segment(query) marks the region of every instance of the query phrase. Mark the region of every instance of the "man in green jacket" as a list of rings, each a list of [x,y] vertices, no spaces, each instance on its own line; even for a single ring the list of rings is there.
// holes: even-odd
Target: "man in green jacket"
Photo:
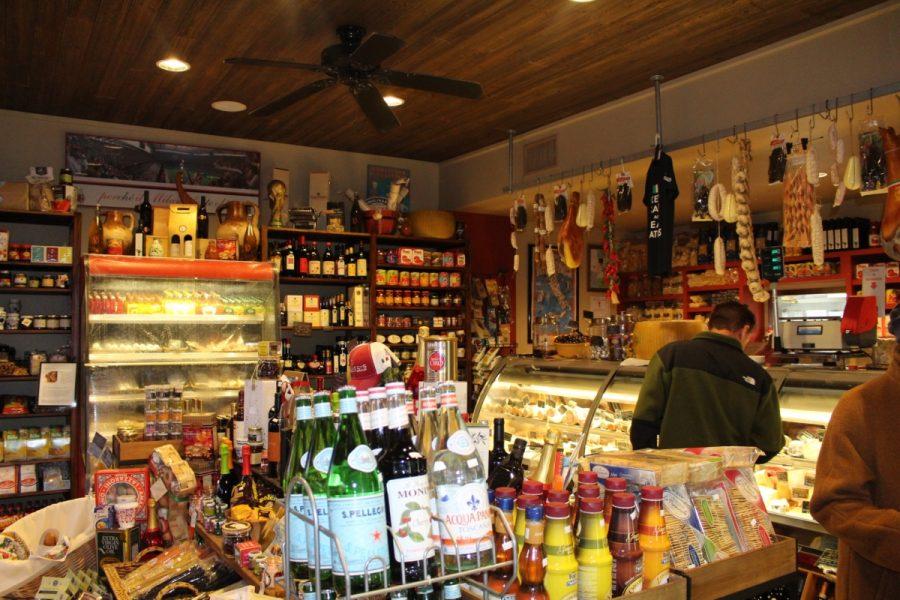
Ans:
[[[766,454],[759,462],[766,462],[776,455],[784,444],[777,391],[769,374],[745,354],[744,347],[750,340],[750,332],[755,324],[755,316],[744,304],[732,301],[717,305],[710,315],[708,323],[709,331],[698,334],[691,340],[670,343],[659,350],[650,362],[634,413],[630,435],[633,448],[671,448],[740,445],[757,447]]]

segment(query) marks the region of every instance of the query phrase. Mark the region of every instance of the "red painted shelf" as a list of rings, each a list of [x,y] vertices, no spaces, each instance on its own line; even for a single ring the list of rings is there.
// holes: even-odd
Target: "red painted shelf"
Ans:
[[[680,294],[674,294],[652,295],[629,298],[623,298],[621,302],[623,304],[629,304],[645,302],[674,301],[682,300],[683,294],[679,293]]]
[[[722,291],[740,290],[741,286],[738,282],[735,284],[725,284],[702,286],[688,287],[688,294],[695,293],[713,292]]]

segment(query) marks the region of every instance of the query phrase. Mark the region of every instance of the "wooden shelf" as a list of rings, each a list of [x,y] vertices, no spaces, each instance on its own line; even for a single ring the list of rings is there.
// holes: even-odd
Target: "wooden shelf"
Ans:
[[[44,496],[55,495],[69,495],[72,489],[66,489],[64,490],[41,491],[19,493],[4,495],[0,495],[0,500],[9,499],[16,499],[24,497]]]
[[[48,287],[44,288],[40,287],[36,288],[22,287],[0,287],[0,293],[9,294],[28,294],[51,295],[71,295],[72,289],[70,288],[52,288]]]
[[[32,381],[36,381],[40,378],[37,376],[33,376],[29,375],[27,376],[5,376],[7,377],[0,376],[0,383],[9,382]]]
[[[900,284],[900,277],[887,277],[884,282],[888,285]],[[854,278],[852,281],[852,285],[857,286],[862,286],[862,280]]]
[[[356,327],[345,327],[316,327],[312,328],[312,332],[321,332],[326,333],[330,331],[333,332],[341,332],[364,331],[370,330],[370,326]],[[285,326],[280,329],[285,332],[294,332],[294,326]]]
[[[378,244],[387,246],[392,245],[400,246],[405,245],[413,245],[419,247],[448,248],[461,248],[466,246],[466,241],[453,238],[448,239],[421,237],[390,235],[378,235],[377,240]]]
[[[308,230],[285,227],[278,228],[270,227],[266,227],[270,238],[284,239],[303,236],[310,239],[329,241],[354,241],[359,242],[371,240],[371,234],[362,232],[335,232],[320,230]]]
[[[679,301],[683,299],[683,294],[677,294],[652,295],[630,298],[623,298],[621,302],[623,304],[630,304],[646,302],[675,301]]]
[[[465,312],[465,307],[446,307],[442,306],[438,307],[406,306],[377,306],[376,309],[380,311],[416,311],[439,312]]]
[[[279,276],[279,282],[284,283],[302,285],[368,285],[368,277],[307,277]]]
[[[31,271],[71,271],[74,266],[69,263],[41,263],[14,261],[0,261],[0,269]]]
[[[740,290],[741,286],[738,282],[735,284],[723,284],[703,286],[688,287],[687,294],[697,293],[713,292],[724,291]]]
[[[18,335],[22,334],[26,335],[35,334],[48,334],[67,335],[72,333],[72,329],[18,329],[8,330],[4,329],[0,331],[0,335]]]
[[[0,414],[0,420],[9,419],[23,419],[46,418],[56,418],[61,417],[68,418],[70,415],[70,411],[66,410],[59,412],[36,413],[18,414]]]
[[[713,308],[712,306],[704,306],[700,307],[687,307],[683,310],[688,313],[708,313],[712,312]]]
[[[376,327],[376,332],[395,331],[417,331],[421,325],[417,326],[403,327]],[[424,325],[429,328],[429,331],[455,331],[463,327],[462,326],[452,327],[433,327],[429,325]]]
[[[778,281],[778,285],[785,284],[812,283],[843,283],[846,281],[846,277],[841,274],[832,274],[828,275],[820,275],[804,277],[784,277]]]
[[[195,532],[206,544],[221,559],[245,581],[251,584],[257,589],[260,584],[260,577],[255,574],[252,570],[244,567],[234,558],[233,554],[229,554],[224,551],[223,540],[221,536],[217,536],[209,533],[200,525],[195,528]]]
[[[14,223],[37,224],[71,225],[74,218],[74,213],[50,212],[46,212],[12,209],[0,209],[0,222]]]
[[[68,462],[72,459],[69,455],[64,457],[58,457],[43,459],[30,459],[19,461],[6,461],[0,462],[0,467],[31,465],[34,465],[52,463]]]
[[[389,285],[376,285],[376,288],[381,289],[408,291],[464,291],[461,286],[454,287],[446,286],[448,287],[432,286],[411,286]]]
[[[465,270],[465,267],[449,267],[437,266],[415,265],[385,264],[377,265],[377,269],[392,270],[427,271],[432,271],[461,272]]]

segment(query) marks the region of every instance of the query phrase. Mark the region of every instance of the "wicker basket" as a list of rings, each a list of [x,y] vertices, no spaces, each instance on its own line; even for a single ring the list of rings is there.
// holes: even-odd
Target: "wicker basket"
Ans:
[[[69,570],[75,571],[84,570],[97,570],[97,562],[96,539],[92,537],[80,546],[69,552],[64,560],[56,563],[15,588],[14,590],[6,592],[2,597],[13,599],[33,599],[40,587],[43,577],[64,577]]]
[[[150,547],[143,550],[135,557],[135,561],[126,563],[108,563],[101,565],[108,582],[109,586],[117,600],[134,600],[132,596],[126,592],[123,582],[123,578],[128,574],[141,566],[140,561],[145,554],[153,552],[163,552],[164,548],[154,547]],[[188,591],[195,596],[199,594],[199,590],[193,585],[183,582],[176,582],[168,585],[158,592],[156,596],[156,600],[162,600],[170,593],[178,589],[183,589]]]
[[[452,238],[455,233],[456,225],[455,218],[452,212],[438,210],[424,210],[411,212],[409,216],[409,220],[413,236],[440,239],[447,239]]]

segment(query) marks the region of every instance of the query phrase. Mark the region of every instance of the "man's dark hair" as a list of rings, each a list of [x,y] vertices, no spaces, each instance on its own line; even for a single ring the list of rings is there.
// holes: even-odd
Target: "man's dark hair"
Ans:
[[[708,325],[709,329],[720,329],[732,332],[739,332],[743,327],[748,326],[752,329],[755,325],[756,319],[754,315],[746,305],[736,301],[728,301],[716,305],[710,314],[708,321]]]

